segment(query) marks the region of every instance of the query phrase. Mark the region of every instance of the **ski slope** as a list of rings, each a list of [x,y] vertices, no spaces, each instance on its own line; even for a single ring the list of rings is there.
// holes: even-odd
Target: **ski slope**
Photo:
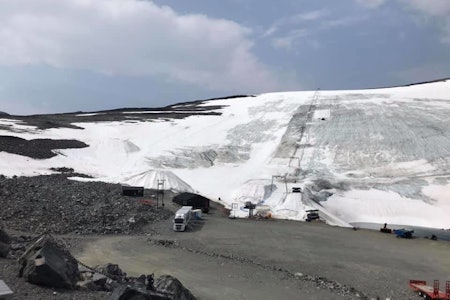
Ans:
[[[450,81],[444,81],[394,88],[346,91],[315,91],[272,93],[249,97],[205,101],[200,105],[205,108],[222,106],[213,110],[221,115],[195,115],[180,119],[165,119],[142,122],[121,121],[111,122],[82,122],[73,124],[85,129],[57,128],[40,130],[11,119],[0,119],[0,134],[26,138],[75,139],[88,144],[87,148],[58,150],[59,155],[42,161],[0,151],[0,172],[7,176],[29,176],[52,173],[51,167],[71,167],[77,172],[93,176],[95,180],[144,186],[155,189],[157,179],[165,179],[165,189],[177,191],[195,191],[216,201],[220,198],[229,207],[236,202],[239,208],[237,214],[244,217],[248,213],[241,207],[248,201],[269,208],[273,217],[304,221],[307,209],[319,209],[321,215],[330,225],[347,226],[353,222],[391,223],[450,229],[450,94]],[[302,187],[302,194],[290,193],[293,187]],[[78,114],[85,118],[94,114]],[[11,132],[10,127],[19,129]]]

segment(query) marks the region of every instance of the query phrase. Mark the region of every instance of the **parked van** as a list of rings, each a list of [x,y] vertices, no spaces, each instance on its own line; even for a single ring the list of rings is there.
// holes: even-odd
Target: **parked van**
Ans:
[[[176,231],[185,231],[188,224],[191,219],[192,213],[192,206],[184,206],[178,210],[175,214],[175,216],[173,220],[173,230]]]

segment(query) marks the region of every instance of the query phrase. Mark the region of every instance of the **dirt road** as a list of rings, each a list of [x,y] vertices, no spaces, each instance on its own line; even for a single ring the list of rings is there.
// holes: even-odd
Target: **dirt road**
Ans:
[[[137,275],[155,272],[156,276],[170,274],[178,278],[200,299],[358,299],[358,294],[368,298],[413,299],[417,297],[408,288],[408,279],[450,280],[450,243],[419,238],[410,240],[399,239],[392,235],[366,230],[356,230],[332,227],[319,223],[308,223],[277,220],[263,220],[229,219],[224,217],[219,209],[213,210],[200,221],[194,222],[188,232],[172,232],[170,220],[161,222],[152,227],[148,236],[118,236],[101,238],[88,243],[76,256],[86,263],[92,265],[110,262],[118,263],[122,269],[131,275]]]

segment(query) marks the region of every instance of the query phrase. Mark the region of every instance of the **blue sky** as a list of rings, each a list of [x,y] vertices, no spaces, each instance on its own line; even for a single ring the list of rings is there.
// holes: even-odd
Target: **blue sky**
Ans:
[[[281,0],[277,1],[235,0],[222,1],[216,0],[158,0],[152,1],[120,0],[1,0],[0,5],[0,110],[13,114],[24,114],[91,111],[124,107],[156,107],[186,101],[231,95],[293,90],[336,89],[354,89],[398,85],[450,77],[450,0]]]

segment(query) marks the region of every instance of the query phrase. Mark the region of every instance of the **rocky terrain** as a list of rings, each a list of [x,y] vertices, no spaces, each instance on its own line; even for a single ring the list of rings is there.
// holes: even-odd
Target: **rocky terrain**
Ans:
[[[105,280],[100,286],[91,285],[87,288],[67,289],[59,287],[45,287],[27,282],[24,278],[17,278],[22,271],[17,261],[38,238],[51,234],[59,237],[58,241],[72,259],[71,251],[78,249],[84,244],[87,235],[95,236],[113,234],[127,234],[138,235],[142,233],[144,227],[151,227],[152,223],[169,218],[173,213],[162,207],[160,202],[157,207],[152,191],[146,191],[143,197],[135,197],[123,196],[121,185],[98,182],[81,182],[70,180],[66,177],[76,175],[69,168],[58,168],[59,174],[45,176],[8,178],[0,175],[0,202],[2,206],[0,213],[0,221],[9,233],[9,237],[3,234],[0,243],[0,279],[5,281],[15,293],[13,299],[47,299],[51,297],[57,299],[119,299],[116,294],[137,293],[133,290],[121,290],[121,284],[132,285],[145,292],[145,278],[131,277],[121,270],[119,266],[110,263],[93,268],[110,279],[108,284]],[[155,279],[155,287],[160,295],[169,295],[174,287],[185,294],[191,294],[172,276],[160,277]],[[5,246],[3,240],[8,242],[9,246]],[[84,268],[84,264],[80,261],[80,267]],[[164,297],[154,299],[173,299]]]
[[[0,151],[4,151],[6,152],[29,157],[37,159],[43,159],[50,158],[56,156],[55,149],[79,148],[83,148],[89,146],[82,142],[75,140],[63,140],[41,139],[36,139],[28,140],[12,136],[0,136]]]
[[[0,221],[8,228],[12,230],[36,234],[47,232],[58,234],[121,234],[140,233],[143,226],[152,222],[171,217],[171,212],[155,205],[148,205],[141,202],[142,198],[122,196],[121,185],[98,182],[78,182],[66,178],[74,173],[66,173],[44,176],[7,178],[0,176],[0,201],[3,207],[0,211]],[[147,198],[151,196],[148,190]]]

